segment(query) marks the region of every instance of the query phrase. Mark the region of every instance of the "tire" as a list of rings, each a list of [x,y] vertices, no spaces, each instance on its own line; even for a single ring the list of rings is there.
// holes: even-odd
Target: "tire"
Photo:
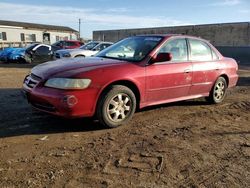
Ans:
[[[224,99],[226,95],[227,86],[227,82],[226,82],[225,78],[221,77],[219,77],[216,81],[211,91],[210,92],[209,98],[208,96],[206,99],[207,101],[211,103],[216,104],[221,103]]]
[[[26,64],[27,62],[25,59],[21,58],[17,61],[17,63],[22,64]]]
[[[111,89],[107,91],[107,92],[100,96],[100,100],[98,101],[96,113],[98,119],[101,124],[109,128],[115,128],[129,121],[132,117],[135,111],[136,107],[136,98],[132,90],[125,86],[119,85],[115,85],[110,87],[112,88]]]

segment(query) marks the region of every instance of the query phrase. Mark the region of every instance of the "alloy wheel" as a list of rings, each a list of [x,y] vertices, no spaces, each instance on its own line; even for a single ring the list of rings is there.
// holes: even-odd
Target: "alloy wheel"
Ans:
[[[131,109],[131,100],[129,96],[127,94],[123,93],[118,93],[120,94],[115,95],[109,102],[107,106],[107,113],[109,118],[114,122],[120,122],[127,118],[130,113]]]
[[[226,88],[224,83],[223,81],[219,81],[215,86],[214,91],[214,97],[217,101],[221,101],[219,100],[223,99],[225,92]]]

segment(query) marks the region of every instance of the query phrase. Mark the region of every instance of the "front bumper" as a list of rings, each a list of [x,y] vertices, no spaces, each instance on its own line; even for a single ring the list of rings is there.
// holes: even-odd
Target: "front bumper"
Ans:
[[[73,90],[69,91],[63,90],[44,87],[38,86],[31,89],[27,87],[24,82],[23,88],[23,92],[29,103],[36,109],[50,114],[67,118],[90,117],[94,115],[95,111],[96,101],[98,93],[98,90],[94,88],[89,88],[82,90]],[[74,96],[77,100],[76,104],[70,106],[65,99],[69,96]]]

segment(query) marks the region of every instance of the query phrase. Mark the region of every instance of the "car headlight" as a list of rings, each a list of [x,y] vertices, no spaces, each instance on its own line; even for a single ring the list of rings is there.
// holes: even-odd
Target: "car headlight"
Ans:
[[[61,56],[66,57],[71,57],[71,54],[69,53],[65,53]]]
[[[90,79],[78,79],[62,78],[52,78],[48,80],[47,80],[45,84],[46,87],[48,87],[62,89],[84,89],[88,87],[90,85],[91,81]]]

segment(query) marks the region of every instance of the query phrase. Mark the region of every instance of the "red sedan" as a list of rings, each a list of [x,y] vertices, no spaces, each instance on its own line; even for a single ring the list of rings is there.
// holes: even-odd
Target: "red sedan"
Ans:
[[[71,40],[66,40],[64,41],[58,41],[52,44],[52,46],[54,46],[59,49],[72,49],[79,48],[83,45],[85,44],[79,41]]]
[[[37,109],[48,113],[65,117],[88,117],[96,115],[100,123],[109,127],[116,127],[130,120],[136,109],[148,106],[202,97],[213,103],[219,103],[223,101],[227,89],[236,85],[238,78],[237,72],[238,66],[235,60],[224,57],[208,42],[202,39],[189,36],[179,35],[147,35],[127,38],[115,44],[99,53],[94,57],[89,58],[60,60],[44,63],[33,68],[30,75],[25,78],[23,86],[24,91],[30,104]]]

